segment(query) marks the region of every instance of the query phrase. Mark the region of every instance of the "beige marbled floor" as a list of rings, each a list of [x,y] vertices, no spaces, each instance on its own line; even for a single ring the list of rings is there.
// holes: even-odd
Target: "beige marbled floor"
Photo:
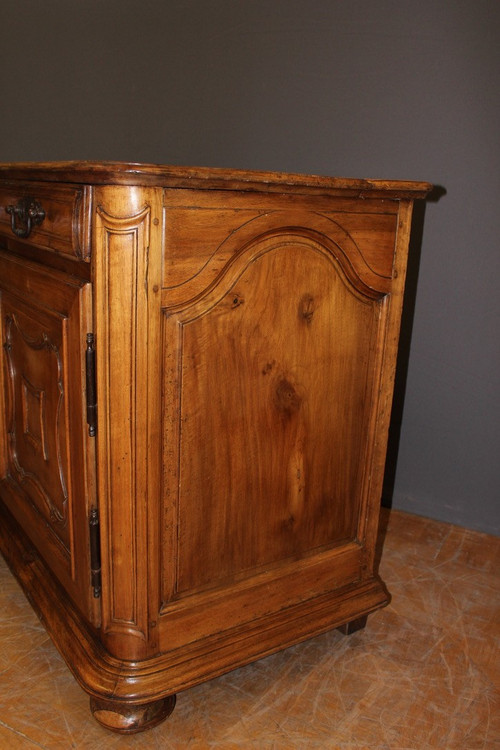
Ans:
[[[0,567],[0,748],[4,750],[141,748],[247,748],[254,749],[333,748],[474,750],[500,748],[500,539],[398,512],[384,514],[385,539],[379,568],[393,597],[390,605],[369,618],[367,628],[347,638],[334,631],[179,695],[173,716],[155,730],[129,737],[114,735],[101,728],[90,716],[87,697],[76,684],[2,561]]]

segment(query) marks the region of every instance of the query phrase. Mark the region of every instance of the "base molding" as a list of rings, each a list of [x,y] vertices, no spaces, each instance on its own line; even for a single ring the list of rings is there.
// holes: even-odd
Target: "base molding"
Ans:
[[[229,631],[223,631],[181,648],[139,662],[118,659],[105,650],[99,639],[99,632],[85,620],[8,510],[0,502],[0,550],[60,653],[78,682],[91,698],[91,710],[97,721],[110,730],[121,733],[139,732],[163,721],[174,709],[176,693],[337,627],[347,634],[360,627],[367,615],[389,602],[389,596],[382,582],[377,578],[320,596]]]

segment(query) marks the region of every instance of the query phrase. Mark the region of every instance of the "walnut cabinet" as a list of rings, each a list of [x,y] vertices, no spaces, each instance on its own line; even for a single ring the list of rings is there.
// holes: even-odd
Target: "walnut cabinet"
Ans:
[[[388,602],[388,595],[373,566],[413,200],[426,196],[428,183],[335,179],[281,174],[104,163],[33,163],[0,165],[0,296],[2,337],[0,461],[1,549],[78,681],[90,696],[94,717],[113,731],[134,732],[154,725],[171,713],[177,692],[336,626],[347,633],[363,625],[367,615]]]

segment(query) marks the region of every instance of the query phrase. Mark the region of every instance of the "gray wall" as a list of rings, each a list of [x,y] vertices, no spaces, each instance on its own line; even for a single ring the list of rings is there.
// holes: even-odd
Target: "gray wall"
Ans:
[[[106,159],[296,171],[341,176],[428,180],[444,187],[444,194],[417,215],[387,485],[394,507],[500,534],[499,440],[500,116],[500,2],[494,0],[255,0],[2,0],[0,7],[0,160]]]

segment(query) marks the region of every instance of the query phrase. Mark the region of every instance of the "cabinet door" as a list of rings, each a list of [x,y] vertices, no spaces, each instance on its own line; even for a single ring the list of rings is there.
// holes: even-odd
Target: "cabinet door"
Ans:
[[[228,605],[221,617],[226,624],[243,616],[251,580],[265,582],[262,598],[251,606],[254,617],[265,613],[258,607],[285,607],[304,598],[372,576],[365,551],[365,532],[369,506],[373,509],[373,446],[377,428],[381,372],[385,346],[398,209],[381,204],[369,216],[362,205],[326,212],[286,208],[271,203],[265,212],[244,196],[234,209],[205,206],[198,211],[176,207],[166,214],[167,240],[166,281],[170,283],[164,317],[165,385],[165,529],[172,532],[165,550],[174,549],[176,554],[164,557],[164,612],[172,615],[208,598],[208,592],[225,591]],[[200,224],[213,230],[197,231]],[[182,262],[176,268],[176,253]]]
[[[2,253],[0,257],[1,312],[6,410],[3,432],[6,436],[1,486],[2,499],[24,529],[47,563],[85,614],[95,620],[95,605],[91,598],[87,506],[93,494],[90,468],[92,444],[86,436],[84,420],[84,379],[85,335],[90,323],[90,285],[33,263],[15,260]]]

